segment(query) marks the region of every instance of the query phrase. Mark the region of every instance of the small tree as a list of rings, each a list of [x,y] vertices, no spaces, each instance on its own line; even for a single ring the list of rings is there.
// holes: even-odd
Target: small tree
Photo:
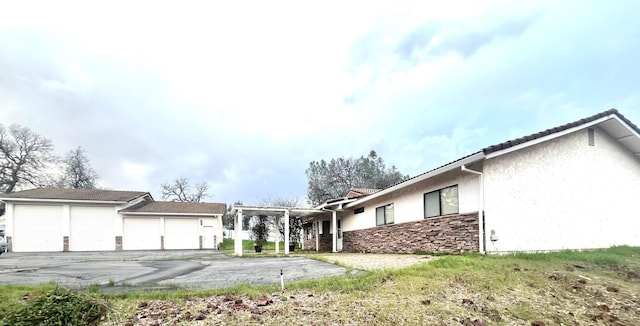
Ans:
[[[267,241],[268,233],[268,216],[264,215],[257,215],[256,218],[256,222],[251,228],[251,239],[254,240],[256,246],[262,246]]]
[[[303,228],[303,224],[302,220],[298,217],[293,216],[289,216],[289,237],[290,243],[295,244],[300,243],[301,239],[301,232]],[[285,237],[285,230],[284,223],[279,223],[279,232],[283,240]]]

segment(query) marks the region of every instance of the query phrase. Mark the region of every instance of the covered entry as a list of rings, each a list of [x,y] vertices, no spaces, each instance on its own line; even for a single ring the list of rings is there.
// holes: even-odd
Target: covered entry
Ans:
[[[234,245],[234,253],[242,257],[242,239],[238,235],[242,233],[242,224],[243,216],[247,216],[264,215],[275,218],[277,221],[280,217],[284,217],[284,248],[285,254],[289,254],[289,217],[293,216],[297,218],[309,217],[327,214],[331,212],[323,210],[308,208],[286,207],[262,206],[256,206],[234,205],[232,208],[231,213],[234,217],[234,227],[236,235]],[[279,232],[276,232],[276,245],[275,249],[276,253],[279,252]],[[335,211],[334,213],[334,220],[335,218]]]

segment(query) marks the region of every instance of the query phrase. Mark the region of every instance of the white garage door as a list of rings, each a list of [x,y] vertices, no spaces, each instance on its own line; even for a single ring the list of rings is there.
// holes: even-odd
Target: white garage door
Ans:
[[[115,250],[115,222],[116,214],[113,207],[93,207],[71,206],[69,248],[70,251],[96,251]]]
[[[124,225],[122,244],[124,250],[157,250],[161,249],[160,232],[160,218],[144,218],[124,217],[123,223]]]
[[[165,218],[165,249],[200,249],[198,232],[199,224],[199,219],[171,219]]]
[[[18,252],[63,251],[62,216],[62,206],[56,206],[18,205],[14,205],[14,217],[13,221],[14,225],[13,246],[13,251]]]

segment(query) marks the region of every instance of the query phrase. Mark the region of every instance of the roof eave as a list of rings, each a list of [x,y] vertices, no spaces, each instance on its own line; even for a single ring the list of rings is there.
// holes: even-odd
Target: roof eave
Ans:
[[[486,159],[490,159],[513,152],[563,136],[587,128],[592,127],[609,120],[614,119],[638,137],[640,137],[636,130],[631,127],[616,114],[612,113],[608,115],[586,123],[575,126],[571,128],[560,131],[538,138],[513,146],[503,149],[494,151],[486,154]]]
[[[110,204],[119,205],[126,204],[130,201],[118,201],[96,200],[84,200],[62,199],[55,199],[33,198],[26,198],[0,197],[0,201],[7,203],[14,202],[34,202],[57,203],[71,203],[94,204]]]
[[[478,152],[469,156],[436,169],[414,178],[405,181],[398,184],[362,198],[356,200],[345,205],[344,208],[351,208],[362,204],[369,201],[396,191],[444,173],[452,170],[459,169],[462,165],[466,165],[485,159],[485,154],[482,152]]]
[[[164,212],[134,212],[120,211],[117,213],[119,213],[123,215],[154,216],[210,216],[215,217],[225,215],[222,213],[186,213]]]

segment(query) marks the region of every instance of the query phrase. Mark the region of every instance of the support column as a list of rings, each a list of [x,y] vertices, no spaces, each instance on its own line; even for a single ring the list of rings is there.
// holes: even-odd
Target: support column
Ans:
[[[284,215],[284,248],[285,254],[289,254],[289,223],[289,210],[285,210]]]
[[[318,220],[314,221],[316,228],[315,226],[315,231],[316,251],[317,253],[319,250],[319,235],[320,221],[316,221]]]
[[[333,226],[332,239],[332,252],[336,253],[337,251],[337,213],[336,211],[332,211],[332,222]]]
[[[279,254],[279,246],[280,238],[279,231],[280,219],[278,216],[274,216],[275,221],[274,226],[275,224],[275,236],[274,234],[275,240],[275,253],[278,254]]]
[[[235,221],[234,232],[235,237],[234,246],[234,253],[239,256],[242,256],[242,218],[243,220],[242,210],[238,210],[237,213]]]

